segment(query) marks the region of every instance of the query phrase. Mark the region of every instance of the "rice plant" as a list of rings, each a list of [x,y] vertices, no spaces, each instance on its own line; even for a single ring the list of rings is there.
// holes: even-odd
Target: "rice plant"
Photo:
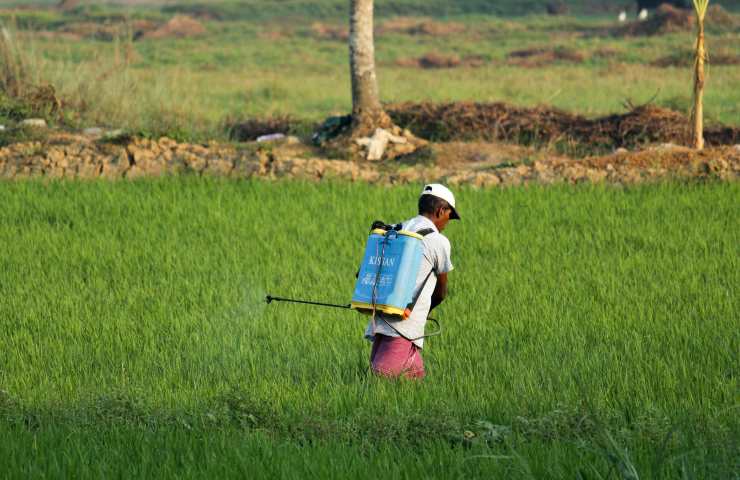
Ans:
[[[437,313],[446,333],[429,341],[424,353],[429,376],[422,384],[384,382],[367,374],[369,347],[361,337],[366,319],[355,313],[315,307],[265,304],[266,293],[340,303],[350,296],[368,225],[378,217],[392,222],[413,213],[419,186],[390,187],[340,183],[273,182],[183,178],[136,182],[0,182],[0,404],[0,458],[9,477],[245,477],[338,477],[349,471],[358,479],[386,470],[390,476],[523,478],[679,478],[683,469],[696,478],[730,478],[736,465],[737,391],[738,232],[738,184],[660,185],[631,188],[565,187],[494,190],[459,189],[455,192],[470,218],[448,228],[455,268],[450,274],[450,296]]]

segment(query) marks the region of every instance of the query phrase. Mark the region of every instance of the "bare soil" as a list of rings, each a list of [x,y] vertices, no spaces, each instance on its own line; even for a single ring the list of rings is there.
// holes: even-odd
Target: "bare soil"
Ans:
[[[585,54],[576,50],[565,47],[537,47],[533,48],[511,51],[507,57],[507,64],[519,67],[532,68],[538,68],[557,63],[564,63],[579,64],[584,62],[588,58]]]
[[[102,41],[113,41],[117,39],[130,37],[135,41],[143,38],[152,39],[197,37],[203,35],[207,32],[203,24],[194,18],[182,15],[176,15],[163,24],[148,20],[135,20],[128,22],[123,21],[113,22],[72,22],[62,25],[58,30],[33,32],[36,37],[51,39],[57,38],[70,40],[91,39]]]
[[[692,66],[694,61],[694,54],[685,51],[681,51],[674,54],[662,57],[650,63],[650,65],[662,68],[677,67],[684,68]],[[740,55],[734,53],[719,51],[712,51],[707,62],[712,66],[735,65],[740,65]]]
[[[694,28],[695,20],[693,10],[680,9],[667,4],[661,4],[646,21],[634,21],[613,30],[612,33],[617,36],[651,36],[684,31],[690,31]],[[720,5],[709,5],[705,21],[710,28],[729,30],[740,28],[740,17],[729,12]]]
[[[740,177],[740,145],[711,148],[700,151],[673,145],[657,145],[634,151],[621,150],[612,154],[577,159],[521,146],[486,142],[468,143],[453,142],[430,144],[424,154],[415,153],[412,157],[377,163],[325,158],[322,150],[292,137],[269,144],[250,143],[245,146],[179,143],[167,138],[153,140],[133,138],[117,143],[106,143],[78,134],[56,133],[41,141],[12,144],[0,149],[0,179],[19,179],[32,177],[89,179],[104,178],[113,180],[184,174],[222,176],[236,178],[296,178],[314,180],[329,178],[388,184],[438,181],[450,184],[482,187],[585,182],[595,183],[630,184],[671,180],[709,179],[735,181]]]
[[[467,28],[464,24],[456,22],[442,22],[433,20],[428,18],[412,17],[395,17],[381,22],[376,30],[376,35],[382,35],[392,33],[411,35],[427,35],[436,37],[459,34],[466,32]]]
[[[444,103],[408,103],[387,104],[386,110],[397,124],[409,129],[419,137],[438,142],[482,140],[487,141],[498,141],[528,145],[565,145],[572,151],[582,151],[587,154],[599,151],[610,151],[620,148],[632,149],[655,143],[672,143],[678,145],[687,145],[690,138],[689,121],[683,114],[653,105],[640,106],[624,114],[617,114],[591,119],[546,106],[531,108],[519,107],[504,103],[480,103],[466,102]],[[740,142],[740,128],[717,125],[705,128],[705,139],[709,146],[733,145]]]
[[[423,35],[439,37],[463,33],[467,30],[465,25],[457,22],[441,22],[426,18],[420,17],[395,17],[379,23],[375,29],[375,36],[381,36],[391,34],[416,35]],[[349,37],[349,29],[343,24],[329,24],[321,22],[314,22],[311,26],[311,35],[320,39],[346,42]]]
[[[465,67],[472,68],[481,67],[487,63],[486,59],[481,56],[476,55],[472,56],[461,57],[457,55],[449,55],[436,52],[430,52],[418,58],[403,58],[399,59],[395,62],[397,66],[425,69],[439,69]]]

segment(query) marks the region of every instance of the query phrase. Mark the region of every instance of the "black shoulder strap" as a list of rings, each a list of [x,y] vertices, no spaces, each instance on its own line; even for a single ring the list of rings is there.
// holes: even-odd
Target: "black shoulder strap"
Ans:
[[[432,233],[434,233],[434,229],[430,228],[426,228],[415,232],[423,237],[428,235]]]

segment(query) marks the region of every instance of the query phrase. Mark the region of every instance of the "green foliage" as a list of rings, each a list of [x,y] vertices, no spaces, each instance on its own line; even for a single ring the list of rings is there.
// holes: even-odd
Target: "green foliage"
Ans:
[[[0,132],[0,148],[14,143],[39,142],[43,142],[48,138],[48,133],[45,129],[30,127],[4,126],[7,127]]]
[[[735,285],[740,283],[737,253],[737,184],[663,185],[644,187],[527,188],[488,191],[457,189],[463,221],[449,225],[455,269],[450,275],[451,294],[438,313],[446,332],[427,343],[424,354],[429,376],[423,383],[382,381],[367,374],[368,344],[361,338],[366,318],[351,312],[263,302],[266,294],[339,302],[349,299],[367,226],[375,217],[394,221],[413,215],[418,186],[392,188],[344,183],[267,182],[187,178],[139,182],[20,182],[0,184],[0,270],[0,353],[0,438],[0,453],[11,476],[72,471],[84,476],[116,471],[115,476],[236,476],[247,467],[251,475],[300,476],[308,472],[356,471],[358,478],[399,463],[419,477],[487,475],[514,478],[609,478],[611,468],[643,478],[728,478],[736,463],[733,441],[740,431],[735,409],[737,381],[733,371],[737,342]]]
[[[9,97],[0,91],[0,122],[19,121],[33,116],[35,112],[31,105],[16,98]]]
[[[693,0],[693,4],[696,12],[700,21],[704,20],[707,11],[709,0]]]
[[[0,22],[4,25],[13,24],[18,28],[32,30],[53,29],[63,24],[64,22],[62,15],[52,10],[30,10],[21,9],[17,10],[8,10],[0,11]]]

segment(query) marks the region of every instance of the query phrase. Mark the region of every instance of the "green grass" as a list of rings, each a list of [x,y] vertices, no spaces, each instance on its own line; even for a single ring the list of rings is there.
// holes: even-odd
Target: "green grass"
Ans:
[[[30,61],[36,82],[52,82],[70,110],[65,121],[72,126],[108,126],[156,136],[164,134],[190,140],[226,139],[225,123],[243,118],[290,114],[304,124],[314,124],[329,116],[349,112],[351,104],[346,42],[317,38],[311,27],[315,21],[344,27],[346,20],[319,9],[301,19],[281,16],[282,9],[305,8],[302,2],[284,2],[268,7],[259,2],[250,2],[248,7],[235,3],[212,4],[219,8],[256,9],[280,17],[273,19],[256,16],[242,19],[233,12],[220,21],[204,21],[210,33],[202,39],[139,40],[129,45],[134,53],[130,65],[123,62],[127,42],[104,42],[95,40],[43,39],[22,30],[17,37]],[[388,32],[376,39],[376,56],[381,95],[384,101],[502,101],[525,106],[548,104],[592,117],[623,111],[625,100],[640,104],[650,100],[688,114],[691,103],[691,68],[653,68],[648,63],[692,48],[694,40],[691,32],[654,37],[620,38],[593,33],[615,24],[614,15],[561,17],[529,16],[504,18],[473,9],[436,17],[441,21],[465,23],[465,32],[449,36],[409,35]],[[2,17],[30,30],[57,30],[75,21],[102,21],[107,18],[142,17],[164,20],[173,15],[155,7],[128,7],[122,10],[104,6],[68,14],[31,10]],[[710,66],[705,98],[706,122],[740,125],[740,98],[736,85],[740,83],[740,67]],[[587,59],[581,64],[556,63],[538,68],[524,68],[505,64],[511,50],[559,46],[580,51]],[[423,70],[398,66],[397,60],[420,57],[433,51],[444,55],[479,56],[488,63],[482,68]],[[713,51],[740,57],[739,31],[714,31],[708,23],[710,58]],[[379,14],[378,26],[389,18]],[[323,9],[340,3],[324,2]],[[378,4],[379,12],[388,5]]]
[[[344,0],[282,0],[278,2],[269,0],[179,0],[175,2],[164,0],[150,0],[146,2],[137,2],[135,7],[128,5],[126,0],[82,0],[78,11],[97,12],[115,12],[135,9],[161,11],[169,13],[207,13],[217,18],[264,21],[282,18],[341,18],[346,14],[348,7]],[[452,2],[441,0],[401,0],[389,1],[381,0],[375,3],[379,16],[408,15],[423,15],[437,17],[465,14],[512,15],[544,14],[549,0],[507,0],[492,2],[485,0],[463,0]],[[570,11],[579,14],[601,14],[618,11],[625,6],[604,0],[591,1],[582,0],[567,0]],[[58,0],[0,0],[0,6],[16,6],[21,5],[50,6],[58,3]],[[718,0],[717,3],[728,9],[740,9],[740,0]]]
[[[437,314],[445,328],[444,336],[430,340],[424,353],[429,377],[421,384],[380,381],[367,375],[368,344],[360,337],[366,319],[350,312],[263,302],[266,293],[343,303],[349,299],[366,229],[374,218],[397,220],[413,214],[418,187],[383,187],[340,183],[244,182],[184,178],[141,182],[21,182],[0,184],[0,272],[0,403],[2,438],[0,448],[9,476],[75,475],[86,476],[223,475],[328,475],[346,470],[363,479],[402,460],[409,465],[399,476],[510,476],[516,478],[606,477],[610,465],[634,466],[643,478],[731,478],[737,468],[737,311],[739,222],[736,213],[740,190],[736,184],[672,184],[640,187],[526,188],[495,191],[458,190],[462,221],[448,227],[456,269],[451,275],[451,295]]]

